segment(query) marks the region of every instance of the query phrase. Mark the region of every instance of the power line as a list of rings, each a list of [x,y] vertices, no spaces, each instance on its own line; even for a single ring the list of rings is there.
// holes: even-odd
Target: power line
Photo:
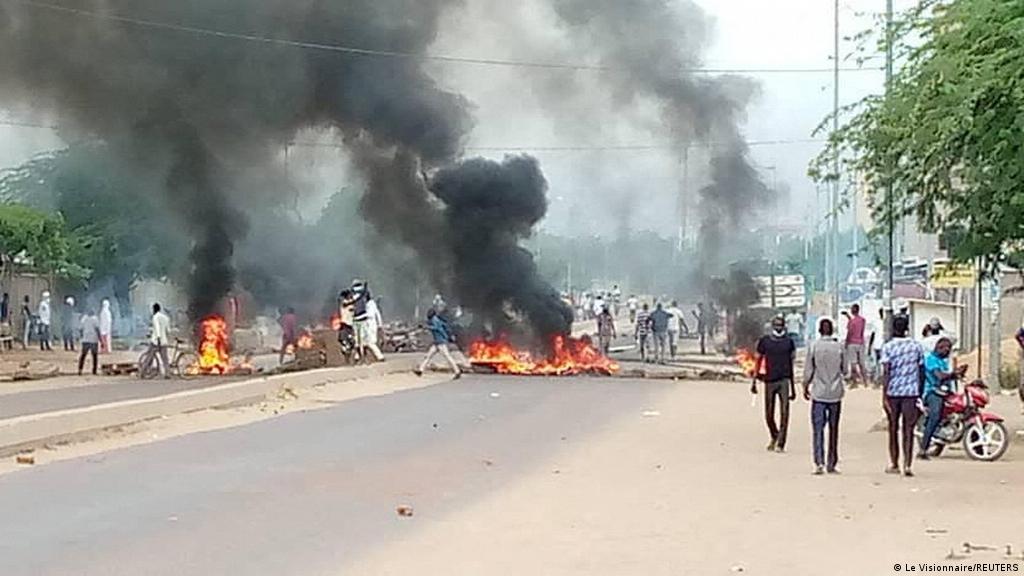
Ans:
[[[511,146],[468,146],[463,149],[472,152],[573,152],[602,151],[640,151],[677,150],[701,148],[714,148],[728,145],[728,143],[695,143],[687,145],[664,143],[623,144],[567,145],[562,146],[556,145],[528,146],[517,145]],[[763,146],[809,144],[821,144],[827,141],[822,139],[783,139],[781,140],[751,140],[743,142],[748,146]],[[326,148],[337,149],[343,149],[347,146],[338,143],[296,140],[286,143],[290,147]]]
[[[253,35],[151,20],[147,20],[56,5],[35,0],[3,0],[11,3],[83,17],[111,21],[156,29],[258,43],[363,56],[398,59],[432,61],[450,63],[489,66],[549,69],[599,71],[628,70],[624,68],[578,63],[562,63],[480,58],[381,50]],[[710,74],[814,74],[833,73],[833,68],[795,68],[695,68],[681,69],[679,73]],[[854,67],[841,69],[845,72],[878,72],[883,68],[870,68]]]
[[[612,144],[556,145],[528,146],[519,145],[507,146],[470,146],[463,148],[468,151],[484,152],[565,152],[608,151],[635,151],[678,150],[708,147],[712,148],[726,145],[726,143],[695,143],[687,145],[668,143]],[[802,139],[750,140],[744,142],[748,147],[763,146],[813,144],[821,144],[827,141],[825,139]],[[0,119],[0,126],[21,127],[57,131],[59,126],[20,120]],[[287,146],[296,147],[346,149],[346,145],[339,143],[304,140],[288,141]]]

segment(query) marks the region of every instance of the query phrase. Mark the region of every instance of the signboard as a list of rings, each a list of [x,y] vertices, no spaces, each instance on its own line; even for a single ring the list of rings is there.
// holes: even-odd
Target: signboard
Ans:
[[[781,275],[773,277],[767,276],[754,277],[759,289],[759,301],[753,307],[764,308],[804,308],[807,303],[805,281],[803,275]]]
[[[977,283],[977,278],[975,270],[973,266],[968,264],[938,264],[935,267],[931,276],[931,288],[975,288]]]

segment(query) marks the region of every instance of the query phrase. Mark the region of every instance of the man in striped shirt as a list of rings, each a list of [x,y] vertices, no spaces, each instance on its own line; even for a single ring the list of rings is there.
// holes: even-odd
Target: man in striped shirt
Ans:
[[[636,318],[635,336],[639,347],[641,360],[643,362],[647,362],[647,356],[649,337],[651,330],[651,321],[649,309],[649,305],[644,303]]]

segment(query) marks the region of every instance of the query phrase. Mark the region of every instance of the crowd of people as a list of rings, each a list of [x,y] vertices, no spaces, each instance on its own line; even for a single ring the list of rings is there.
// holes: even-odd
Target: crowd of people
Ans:
[[[718,314],[713,305],[706,305],[702,302],[688,315],[680,307],[676,299],[667,303],[660,301],[655,302],[653,311],[647,302],[640,304],[631,298],[629,302],[630,321],[633,326],[633,334],[642,362],[663,363],[678,356],[680,339],[692,335],[699,339],[701,355],[707,354],[707,343],[714,337],[718,324]],[[692,325],[687,323],[687,316],[691,316]],[[639,311],[633,308],[639,304]]]
[[[844,315],[847,320],[845,337],[840,341],[835,320],[826,316],[817,321],[817,337],[808,345],[801,383],[803,396],[811,404],[814,474],[839,473],[839,432],[843,397],[847,389],[868,384],[865,356],[878,342],[876,385],[881,391],[881,404],[887,418],[889,462],[886,473],[913,476],[914,446],[914,431],[920,417],[925,416],[926,420],[917,458],[928,459],[930,445],[938,428],[945,398],[956,391],[958,382],[965,376],[966,366],[952,367],[950,357],[954,342],[936,318],[930,321],[918,341],[911,336],[909,316],[901,312],[892,317],[892,338],[884,343],[881,331],[875,330],[865,339],[866,321],[860,314],[860,307],[855,304]],[[786,447],[791,402],[795,400],[798,386],[794,369],[797,347],[785,317],[780,315],[772,319],[770,332],[757,342],[757,378],[762,386],[764,397],[764,414],[769,436],[768,451],[784,452]],[[750,389],[755,395],[758,390],[756,380]]]

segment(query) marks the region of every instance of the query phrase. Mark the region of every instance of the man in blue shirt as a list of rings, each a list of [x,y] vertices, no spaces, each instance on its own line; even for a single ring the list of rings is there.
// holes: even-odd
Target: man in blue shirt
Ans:
[[[437,311],[430,309],[427,315],[427,328],[431,333],[433,342],[418,368],[414,371],[417,376],[421,376],[436,354],[441,354],[450,366],[456,380],[461,377],[461,369],[451,355],[448,346],[452,338],[450,328]]]
[[[920,414],[917,404],[921,394],[921,373],[924,362],[924,356],[921,346],[908,336],[909,326],[909,318],[901,315],[893,317],[893,330],[894,338],[883,346],[880,359],[883,369],[883,406],[888,419],[888,431],[890,464],[886,469],[886,473],[899,474],[900,438],[902,436],[902,450],[904,458],[903,475],[912,476],[913,439],[914,429]]]
[[[934,350],[927,355],[925,361],[925,370],[924,401],[927,411],[925,427],[921,443],[921,452],[918,457],[923,460],[928,460],[928,449],[941,420],[945,397],[950,393],[955,392],[956,380],[963,377],[968,366],[962,365],[952,372],[950,368],[949,357],[952,346],[951,340],[946,337],[941,337],[935,346]]]

